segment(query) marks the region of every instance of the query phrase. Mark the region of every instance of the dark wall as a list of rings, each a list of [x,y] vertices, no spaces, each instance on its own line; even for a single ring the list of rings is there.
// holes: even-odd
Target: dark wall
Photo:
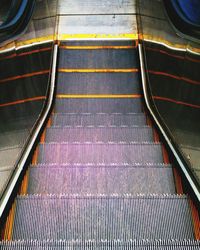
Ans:
[[[200,47],[198,43],[191,42],[185,37],[179,37],[170,22],[164,7],[163,1],[151,0],[139,0],[138,3],[140,16],[139,17],[139,30],[143,39],[143,44],[146,63],[146,68],[148,80],[149,94],[152,98],[155,110],[160,115],[160,119],[165,125],[170,134],[171,138],[177,146],[179,151],[187,163],[189,168],[200,184],[200,69]]]
[[[46,98],[49,82],[53,44],[51,43],[47,43],[42,45],[34,45],[27,48],[13,50],[9,52],[0,54],[0,184],[0,195],[6,186],[25,145],[33,129],[34,125],[37,121],[42,111]]]

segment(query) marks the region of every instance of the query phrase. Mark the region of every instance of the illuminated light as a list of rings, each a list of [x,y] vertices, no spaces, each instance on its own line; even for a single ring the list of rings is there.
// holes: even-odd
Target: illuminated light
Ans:
[[[47,70],[43,70],[45,71],[41,71],[29,73],[22,75],[15,76],[3,79],[0,80],[0,83],[4,83],[10,81],[16,80],[29,77],[36,76],[49,73],[51,71]]]
[[[6,103],[2,104],[0,104],[0,107],[4,107],[9,106],[20,104],[28,102],[37,101],[46,99],[46,97],[44,96],[39,96],[37,97],[29,98],[16,101]]]
[[[196,108],[200,108],[200,105],[197,105],[184,102],[175,100],[170,98],[163,97],[157,96],[153,96],[152,95],[153,99],[158,100],[171,102],[177,104],[186,106]]]
[[[94,50],[109,49],[132,49],[137,47],[133,46],[69,46],[63,45],[59,47],[60,49],[73,50]]]
[[[57,97],[55,98],[64,99],[71,98],[75,98],[79,99],[78,98],[82,99],[83,97],[83,99],[86,98],[84,99],[91,98],[98,98],[96,99],[105,98],[141,98],[142,96],[143,95],[135,94],[131,94],[125,95],[115,94],[111,95],[113,94],[108,95],[104,94],[91,94],[79,95],[73,94],[75,95],[71,94],[59,94],[55,96]]]
[[[164,72],[155,71],[151,70],[146,71],[150,73],[150,74],[161,75],[173,78],[178,80],[182,80],[189,83],[196,85],[200,85],[200,82],[198,81],[192,80],[188,78],[184,77],[180,77],[175,75]]]
[[[60,68],[62,69],[58,69],[58,72],[63,73],[77,72],[78,73],[94,73],[92,72],[99,73],[116,73],[114,72],[119,73],[132,73],[130,72],[134,73],[139,71],[139,69],[89,69],[91,68],[85,69],[66,69]]]
[[[19,53],[20,54],[14,53],[12,54],[4,57],[0,57],[0,60],[10,59],[12,58],[25,56],[30,55],[37,53],[48,51],[49,51],[53,48],[51,47],[46,47],[48,48],[36,49],[31,51]]]

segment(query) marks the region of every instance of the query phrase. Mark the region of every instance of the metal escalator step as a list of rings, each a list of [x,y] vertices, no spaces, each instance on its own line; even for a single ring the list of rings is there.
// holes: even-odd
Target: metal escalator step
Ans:
[[[55,110],[55,112],[74,113],[137,113],[142,112],[142,102],[140,98],[125,98],[121,99],[117,98],[103,98],[99,99],[91,98],[80,99],[76,98],[64,98],[62,99],[56,99]]]
[[[97,69],[99,68],[104,69],[117,69],[138,68],[139,66],[138,53],[137,49],[105,49],[95,50],[89,49],[83,50],[75,49],[77,50],[68,49],[64,49],[60,48],[59,51],[59,59],[58,68],[76,69],[85,68],[90,69],[88,68]]]
[[[125,127],[117,128],[113,128],[109,127],[105,128],[92,128],[88,127],[90,128],[48,128],[46,131],[46,136],[45,141],[48,142],[132,142],[130,141],[139,142],[153,142],[153,135],[152,128],[148,127],[141,127],[123,128]]]
[[[146,119],[144,113],[126,114],[105,114],[107,113],[101,114],[90,114],[92,113],[84,114],[56,113],[52,115],[52,126],[58,126],[62,127],[67,126],[74,126],[72,127],[79,126],[95,126],[93,127],[102,126],[142,126],[146,125]]]
[[[57,194],[63,193],[70,194],[85,194],[90,193],[94,195],[103,193],[108,194],[112,194],[116,193],[121,194],[128,193],[132,194],[143,193],[148,194],[155,193],[159,194],[164,193],[175,194],[175,190],[173,174],[171,167],[157,166],[152,165],[147,167],[145,166],[101,166],[97,167],[87,166],[72,167],[68,166],[59,167],[45,166],[35,166],[30,168],[29,175],[28,194],[48,194],[52,193]]]
[[[137,250],[199,250],[200,246],[200,241],[188,240],[179,241],[177,240],[156,240],[152,241],[148,240],[137,240],[121,241],[117,240],[111,241],[75,241],[57,240],[59,241],[52,240],[44,241],[32,240],[6,241],[0,242],[0,248],[3,250],[13,250],[11,249],[20,250],[31,250],[29,249],[36,250],[42,250],[46,249],[51,250],[70,250],[74,249],[81,250],[89,250],[93,249],[102,250],[110,249],[119,250],[132,250],[130,249]]]
[[[43,240],[47,239],[86,240],[96,240],[96,241],[117,239],[126,241],[132,239],[194,239],[190,207],[187,197],[183,196],[169,195],[132,196],[128,194],[123,196],[115,194],[111,196],[100,195],[98,196],[59,195],[59,196],[54,195],[44,196],[40,195],[30,196],[22,196],[17,198],[16,203],[15,219],[13,227],[13,232],[12,236],[13,240],[18,239],[34,239]]]
[[[137,42],[136,40],[112,40],[108,39],[110,40],[72,40],[60,41],[60,46],[135,46]]]
[[[141,86],[139,83],[139,77],[138,73],[125,73],[127,74],[121,73],[63,73],[59,72],[57,80],[58,84],[57,85],[57,94],[86,94],[84,93],[91,94],[133,94],[131,93],[137,94],[141,94]]]
[[[127,144],[113,143],[46,143],[39,146],[39,152],[38,163],[54,163],[65,164],[63,163],[73,164],[77,163],[86,164],[90,163],[97,164],[116,164],[121,165],[128,163],[128,164],[141,163],[163,163],[162,150],[160,144],[148,143],[131,143]]]

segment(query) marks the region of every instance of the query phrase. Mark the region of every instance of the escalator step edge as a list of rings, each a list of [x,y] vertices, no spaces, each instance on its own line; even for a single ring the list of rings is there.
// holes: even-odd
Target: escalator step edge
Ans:
[[[126,241],[132,239],[140,240],[145,239],[163,239],[176,239],[180,240],[189,239],[194,239],[193,227],[190,208],[187,196],[173,195],[134,195],[126,194],[122,195],[114,194],[108,196],[103,194],[95,196],[90,194],[83,196],[75,194],[76,195],[34,195],[18,196],[16,203],[16,208],[12,239],[32,239],[43,240],[52,239],[54,240],[65,239],[70,241],[74,239],[81,240],[94,240],[99,241],[104,239],[109,240],[119,239]]]
[[[104,241],[106,242],[101,241],[97,242],[93,241],[83,242],[85,241],[67,241],[63,240],[57,241],[52,240],[44,241],[39,241],[35,240],[29,241],[25,241],[11,241],[10,242],[6,241],[0,242],[0,248],[3,250],[13,250],[11,249],[20,250],[24,250],[29,249],[36,250],[34,249],[40,250],[44,249],[53,250],[57,249],[62,250],[67,250],[76,249],[81,250],[92,249],[107,250],[105,249],[124,250],[122,249],[129,250],[160,250],[196,250],[200,248],[200,241],[186,240],[182,241],[174,240],[164,240],[166,241],[156,240],[152,241],[146,240],[137,241],[135,240],[126,242],[117,240],[115,241]]]

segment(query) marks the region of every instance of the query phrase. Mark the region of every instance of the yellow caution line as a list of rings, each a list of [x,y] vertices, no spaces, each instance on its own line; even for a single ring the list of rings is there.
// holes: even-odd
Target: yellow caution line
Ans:
[[[62,69],[58,69],[58,72],[63,73],[77,72],[78,73],[129,73],[133,72],[134,73],[140,71],[137,69],[89,69],[91,68],[87,69],[64,69],[60,68]]]
[[[65,40],[80,39],[78,40],[85,39],[126,39],[137,40],[138,38],[138,34],[129,33],[126,33],[122,34],[58,34],[58,40]]]
[[[73,40],[102,39],[118,39],[137,40],[139,39],[148,41],[152,42],[156,42],[164,45],[169,46],[173,49],[179,49],[186,50],[186,44],[180,44],[176,43],[176,44],[170,41],[168,41],[160,37],[157,37],[147,34],[99,34],[57,34],[53,35],[50,35],[31,39],[12,42],[0,48],[0,52],[3,52],[10,49],[24,47],[28,46],[32,44],[34,45],[35,44],[52,41],[58,41]],[[198,48],[192,47],[192,44],[188,51],[199,54],[200,53],[200,49]]]
[[[179,49],[185,51],[187,48],[188,50],[188,46],[185,42],[185,44],[174,43],[170,41],[166,40],[161,37],[157,37],[153,35],[147,34],[140,34],[138,35],[139,39],[150,42],[159,43],[159,44],[167,46],[171,48],[172,49]],[[200,49],[198,48],[191,47],[191,49],[190,47],[191,52],[198,53],[200,53]]]
[[[58,47],[62,49],[78,50],[93,50],[108,49],[132,49],[136,47],[134,46],[67,46],[61,45],[63,46]]]
[[[3,52],[4,50],[8,50],[14,48],[18,48],[23,47],[21,48],[28,46],[36,44],[51,42],[54,42],[52,41],[56,40],[54,36],[53,35],[49,35],[49,36],[40,37],[22,41],[18,41],[12,42],[1,47],[0,48],[0,53],[1,51]]]
[[[21,185],[20,195],[24,195],[27,194],[28,185],[29,177],[29,169],[28,169],[25,174]]]
[[[68,99],[73,98],[71,99],[78,98],[76,99],[92,98],[98,99],[105,98],[141,98],[142,96],[143,95],[135,94],[129,94],[125,95],[115,94],[83,94],[79,95],[75,94],[60,94],[56,95],[56,98],[63,99]]]
[[[22,41],[16,43],[17,45],[18,46],[27,45],[35,43],[39,43],[47,41],[51,41],[55,40],[55,39],[54,35],[49,35],[51,36],[47,36],[36,38],[31,39]]]

